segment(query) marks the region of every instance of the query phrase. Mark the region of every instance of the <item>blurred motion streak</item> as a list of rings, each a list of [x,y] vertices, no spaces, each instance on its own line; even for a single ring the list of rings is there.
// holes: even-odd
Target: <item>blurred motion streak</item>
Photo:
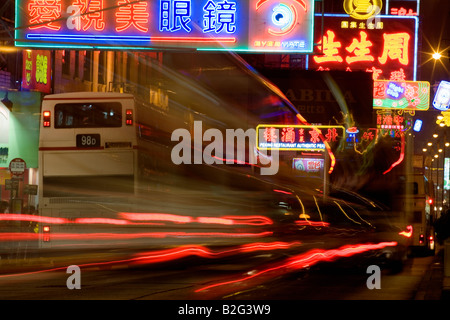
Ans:
[[[76,218],[75,220],[71,220],[64,218],[59,218],[21,214],[4,214],[0,215],[0,221],[17,221],[42,223],[51,224],[96,224],[119,225],[147,225],[146,223],[134,223],[130,221],[155,221],[181,223],[223,224],[224,225],[272,225],[273,221],[267,217],[254,215],[250,216],[235,216],[213,217],[199,217],[195,218],[190,216],[186,216],[170,214],[156,213],[120,213],[119,215],[125,219],[101,218]],[[148,225],[162,225],[162,223],[149,223]]]
[[[389,246],[397,246],[397,242],[383,242],[375,244],[360,244],[343,246],[337,249],[326,250],[320,249],[314,249],[302,254],[287,259],[282,263],[273,267],[262,270],[245,277],[234,280],[222,282],[206,286],[194,291],[199,292],[211,289],[220,286],[242,282],[270,273],[276,273],[271,276],[273,277],[296,270],[306,268],[323,261],[330,261],[337,258],[345,257],[349,257],[353,255],[363,253],[367,251],[382,249]]]
[[[302,221],[303,220],[299,220],[295,221],[295,224],[299,226],[306,226],[323,227],[329,227],[330,224],[328,222],[318,221],[312,221],[308,220]]]
[[[1,214],[0,217],[0,221],[25,221],[41,223],[57,224],[61,224],[70,223],[69,219],[64,218],[60,218],[50,217],[40,216],[25,214]]]
[[[392,169],[398,165],[403,161],[405,153],[405,137],[403,132],[401,132],[401,149],[399,159],[391,165],[391,167],[384,172],[383,171],[383,175],[389,173]]]
[[[266,232],[252,233],[212,232],[158,232],[136,233],[54,233],[50,235],[52,240],[108,240],[153,238],[188,238],[209,237],[232,238],[266,237],[273,235],[273,232],[267,231]],[[39,239],[39,235],[34,233],[0,233],[0,241],[14,241],[35,240]]]
[[[403,231],[398,234],[401,235],[407,238],[410,238],[411,237],[413,232],[413,228],[412,225],[409,225],[405,228],[409,231]]]
[[[296,240],[292,242],[251,243],[228,249],[219,251],[213,251],[206,247],[198,245],[188,245],[162,250],[158,250],[136,254],[133,258],[110,261],[79,264],[79,268],[85,268],[100,267],[109,265],[132,264],[150,264],[170,261],[179,259],[190,256],[197,256],[205,258],[219,258],[235,254],[274,250],[288,249],[302,244]],[[34,271],[21,273],[0,275],[0,278],[27,275],[62,270],[66,270],[67,266]]]
[[[239,247],[221,251],[213,251],[203,246],[184,246],[165,250],[142,253],[137,257],[133,259],[135,263],[144,264],[168,261],[194,255],[206,258],[217,258],[231,255],[232,254],[247,253],[257,251],[264,251],[280,249],[287,249],[300,244],[301,243],[296,241],[291,243],[283,242],[261,243],[253,243],[240,246]]]
[[[200,223],[214,224],[241,225],[272,225],[273,221],[267,217],[254,215],[248,216],[234,216],[212,217],[198,217],[196,218],[188,216],[173,215],[169,214],[145,213],[122,213],[118,214],[123,218],[128,220],[139,221],[169,221],[179,223],[191,223],[195,222]]]

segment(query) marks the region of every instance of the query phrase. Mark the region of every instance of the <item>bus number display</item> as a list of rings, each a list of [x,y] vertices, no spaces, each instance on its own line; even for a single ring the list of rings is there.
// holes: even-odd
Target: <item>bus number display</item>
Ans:
[[[77,148],[96,148],[100,147],[100,134],[78,134],[76,137],[76,144]]]

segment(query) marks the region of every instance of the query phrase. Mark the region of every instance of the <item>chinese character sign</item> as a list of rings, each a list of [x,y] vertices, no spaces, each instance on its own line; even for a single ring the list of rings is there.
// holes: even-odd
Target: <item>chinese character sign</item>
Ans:
[[[420,7],[420,1],[418,0],[389,0],[388,5],[386,12],[386,14],[402,16],[418,16],[419,11]]]
[[[292,161],[292,166],[296,175],[309,176],[314,176],[318,177],[323,176],[324,166],[324,159],[318,158],[293,158]]]
[[[50,51],[42,50],[24,50],[23,53],[23,66],[22,89],[29,90],[36,90],[45,93],[51,93],[51,55]]]
[[[316,29],[315,39],[318,44],[318,54],[314,55],[309,59],[308,68],[312,70],[329,70],[364,71],[372,73],[374,80],[380,79],[389,80],[416,80],[417,26],[418,22],[417,17],[380,16],[364,21],[357,20],[345,15],[336,15],[326,14],[324,18],[324,30],[323,35]]]
[[[429,82],[423,81],[400,81],[376,80],[374,83],[374,91],[373,96],[374,100],[373,107],[380,109],[391,109],[414,110],[416,111],[429,109],[430,95],[430,86]]]
[[[325,151],[325,141],[329,144],[339,143],[339,141],[343,138],[345,130],[343,126],[335,126],[319,125],[315,126],[295,125],[264,125],[266,124],[257,126],[257,148],[264,150],[275,150],[296,151],[300,150],[321,151]]]
[[[16,28],[15,38],[17,46],[62,48],[68,46],[78,48],[92,48],[106,46],[128,46],[146,48],[193,48],[201,50],[226,50],[260,52],[282,52],[309,53],[313,52],[314,0],[239,0],[54,0],[18,0],[20,10],[16,14]]]

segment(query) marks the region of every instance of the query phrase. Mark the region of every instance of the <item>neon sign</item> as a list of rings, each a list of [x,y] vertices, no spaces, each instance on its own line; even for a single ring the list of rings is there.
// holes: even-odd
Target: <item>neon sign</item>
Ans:
[[[218,51],[223,50],[259,52],[280,52],[309,53],[313,52],[314,0],[153,0],[18,0],[16,4],[16,27],[15,36],[16,46],[60,48],[111,48],[136,47],[140,49],[181,48]]]
[[[441,111],[445,111],[449,109],[450,101],[450,82],[445,81],[441,81],[439,85],[434,98],[433,103],[434,108]]]
[[[345,135],[345,128],[342,126],[337,126],[319,125],[315,126],[299,125],[268,125],[264,124],[257,127],[257,149],[262,150],[300,151],[325,151],[325,142],[329,144],[332,143],[337,142]]]
[[[420,5],[420,0],[386,0],[386,14],[402,16],[417,16],[419,15]]]
[[[378,16],[372,20],[360,21],[354,20],[347,15],[337,14],[324,14],[324,33],[316,32],[315,39],[318,44],[317,48],[320,53],[314,55],[308,59],[308,69],[320,71],[334,70],[353,71],[364,71],[372,73],[374,80],[380,79],[398,81],[415,80],[417,72],[417,47],[418,17]],[[315,18],[321,19],[320,15]]]
[[[36,90],[45,93],[51,93],[51,55],[50,51],[42,50],[24,50],[23,53],[23,62],[22,89],[29,90]]]
[[[383,5],[382,0],[344,0],[343,4],[345,12],[353,18],[361,20],[366,20],[374,16],[378,15],[381,11]]]
[[[293,158],[292,161],[292,166],[296,173],[301,174],[308,176],[319,176],[323,174],[324,166],[324,159],[316,158]]]
[[[373,95],[374,99],[373,108],[388,109],[417,110],[428,110],[429,106],[430,88],[429,82],[423,81],[404,81],[398,82],[382,80],[376,80],[374,83],[374,93]]]

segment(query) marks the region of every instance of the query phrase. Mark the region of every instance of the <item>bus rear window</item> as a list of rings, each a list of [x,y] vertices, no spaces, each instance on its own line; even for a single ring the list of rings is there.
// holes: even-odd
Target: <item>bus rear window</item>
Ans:
[[[55,105],[55,128],[91,128],[114,127],[122,127],[122,107],[120,103],[100,102],[96,102],[94,103],[61,103]]]

